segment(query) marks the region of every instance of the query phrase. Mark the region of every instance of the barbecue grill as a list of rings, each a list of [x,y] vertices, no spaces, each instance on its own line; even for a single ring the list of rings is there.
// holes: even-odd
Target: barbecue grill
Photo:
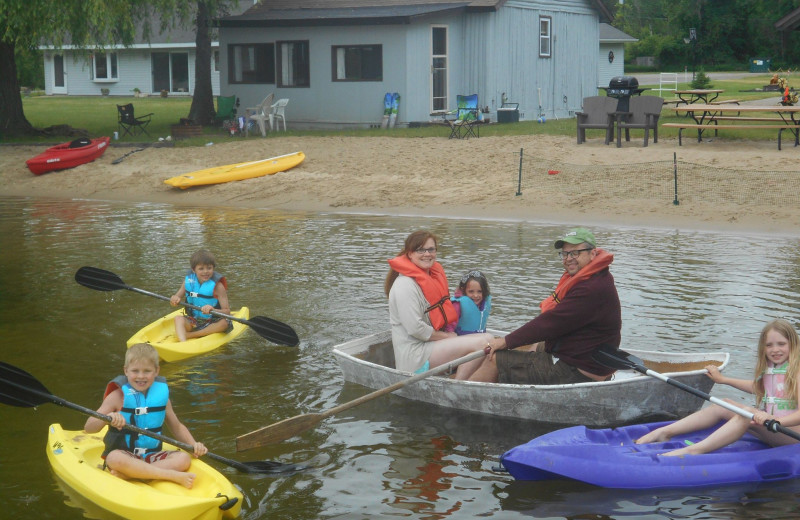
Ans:
[[[606,91],[608,97],[613,97],[618,99],[617,112],[629,112],[629,103],[631,95],[640,95],[645,89],[638,86],[639,84],[637,78],[630,76],[618,76],[611,79]]]

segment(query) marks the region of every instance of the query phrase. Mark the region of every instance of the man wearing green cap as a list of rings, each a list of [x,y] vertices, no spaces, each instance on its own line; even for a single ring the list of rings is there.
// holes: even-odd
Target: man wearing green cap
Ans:
[[[621,313],[620,302],[609,266],[613,261],[613,255],[597,247],[594,235],[587,229],[581,227],[570,230],[555,242],[565,270],[555,290],[540,304],[541,314],[504,337],[493,339],[488,345],[492,352],[469,380],[477,381],[522,384],[565,384],[608,380],[614,371],[592,360],[592,352],[603,346],[618,347],[621,341]],[[533,350],[513,349],[526,345],[532,345],[543,342]]]

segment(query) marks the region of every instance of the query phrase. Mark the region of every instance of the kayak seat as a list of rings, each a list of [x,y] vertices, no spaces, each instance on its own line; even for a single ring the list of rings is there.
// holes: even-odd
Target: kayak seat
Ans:
[[[70,142],[68,148],[81,148],[92,144],[92,142],[89,138],[85,137],[81,137]]]
[[[150,135],[146,128],[151,122],[152,113],[137,117],[135,117],[133,103],[123,105],[117,105],[118,113],[118,124],[121,136],[127,135],[134,136],[144,133],[148,136]]]

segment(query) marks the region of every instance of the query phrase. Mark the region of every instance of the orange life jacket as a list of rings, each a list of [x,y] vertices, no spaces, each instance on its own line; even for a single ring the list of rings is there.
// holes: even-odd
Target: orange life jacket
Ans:
[[[458,318],[455,308],[450,300],[449,287],[443,267],[436,261],[431,268],[429,274],[413,263],[406,255],[402,254],[388,261],[391,268],[399,273],[414,279],[421,289],[430,306],[425,311],[429,316],[431,324],[435,330],[442,330],[450,323],[456,323]]]
[[[597,249],[597,253],[594,259],[573,276],[570,276],[566,271],[562,276],[556,288],[549,297],[541,302],[540,306],[542,313],[550,310],[563,300],[569,290],[576,284],[591,277],[598,272],[608,267],[613,261],[613,255],[601,249]]]

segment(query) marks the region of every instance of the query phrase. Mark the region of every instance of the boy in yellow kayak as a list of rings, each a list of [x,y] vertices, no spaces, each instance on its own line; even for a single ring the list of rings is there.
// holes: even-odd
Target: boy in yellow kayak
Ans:
[[[178,420],[169,399],[169,390],[165,379],[159,376],[159,354],[150,344],[141,343],[131,346],[126,352],[123,376],[118,376],[108,384],[102,404],[97,411],[113,419],[104,440],[106,447],[104,454],[105,464],[113,475],[124,479],[167,480],[177,483],[187,488],[192,488],[196,474],[188,472],[192,459],[189,453],[178,450],[162,451],[162,441],[138,433],[121,429],[128,423],[160,434],[165,423],[176,439],[194,447],[193,456],[199,457],[207,453],[207,448],[201,443],[196,441],[186,426]],[[101,430],[106,423],[98,418],[90,417],[83,428],[88,433],[95,433]]]
[[[201,249],[192,255],[190,259],[191,271],[187,275],[178,291],[170,299],[170,305],[177,306],[185,298],[187,303],[201,308],[201,310],[187,308],[185,314],[175,317],[176,335],[181,342],[191,339],[229,330],[232,325],[230,320],[210,313],[215,310],[225,314],[230,314],[230,307],[227,294],[227,283],[225,277],[215,271],[215,256],[205,249]]]

